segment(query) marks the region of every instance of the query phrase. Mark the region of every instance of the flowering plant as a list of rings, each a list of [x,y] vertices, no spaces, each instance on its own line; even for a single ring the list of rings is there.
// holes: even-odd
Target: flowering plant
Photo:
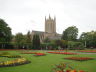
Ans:
[[[54,66],[56,67],[51,70],[54,72],[85,72],[87,71],[73,69],[72,67],[67,64],[69,63],[61,63],[57,65]],[[65,69],[68,67],[70,69]]]
[[[65,52],[49,52],[47,53],[59,54],[63,54],[70,55],[74,55],[78,53]]]
[[[21,56],[19,55],[1,55],[0,57],[4,57],[13,58],[21,58]]]
[[[96,50],[79,50],[79,52],[83,52],[92,53],[96,53]]]
[[[14,60],[8,61],[6,61],[0,62],[0,67],[3,67],[14,66],[25,64],[29,63],[31,62],[24,58],[19,58]]]
[[[46,54],[42,53],[37,53],[33,56],[44,56]]]
[[[45,54],[46,53],[42,53],[34,52],[24,52],[21,54],[36,54],[33,56],[44,56]]]
[[[73,60],[82,61],[91,60],[95,58],[85,57],[66,57],[68,58],[63,58],[66,59]]]

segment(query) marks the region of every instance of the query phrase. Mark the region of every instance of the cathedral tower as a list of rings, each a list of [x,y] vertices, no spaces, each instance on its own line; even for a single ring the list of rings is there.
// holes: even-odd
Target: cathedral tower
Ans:
[[[49,14],[49,20],[48,18],[47,20],[45,16],[45,31],[47,33],[56,33],[56,20],[55,16],[53,20],[50,16]]]

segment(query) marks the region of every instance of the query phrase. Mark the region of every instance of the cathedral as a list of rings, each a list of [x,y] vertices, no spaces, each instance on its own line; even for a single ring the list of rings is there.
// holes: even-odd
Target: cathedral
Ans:
[[[40,38],[40,41],[43,42],[45,38],[46,39],[47,38],[51,40],[57,39],[61,39],[61,34],[57,34],[56,31],[56,20],[55,16],[53,20],[50,16],[50,14],[48,19],[47,20],[45,16],[45,32],[39,31],[35,31],[33,30],[31,34],[32,37],[32,39],[34,34],[38,34]]]

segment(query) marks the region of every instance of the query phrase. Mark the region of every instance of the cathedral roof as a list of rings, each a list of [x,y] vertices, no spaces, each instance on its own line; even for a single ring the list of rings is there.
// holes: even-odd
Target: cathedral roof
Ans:
[[[36,34],[43,34],[45,32],[41,31],[37,31],[33,30],[32,32],[34,32]]]

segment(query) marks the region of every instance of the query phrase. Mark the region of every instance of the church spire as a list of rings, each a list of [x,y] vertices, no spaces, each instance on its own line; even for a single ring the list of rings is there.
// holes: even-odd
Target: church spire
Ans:
[[[45,17],[45,22],[46,20],[46,15]]]
[[[51,19],[50,14],[49,15],[49,19]]]
[[[56,21],[56,17],[54,15],[54,21]]]

